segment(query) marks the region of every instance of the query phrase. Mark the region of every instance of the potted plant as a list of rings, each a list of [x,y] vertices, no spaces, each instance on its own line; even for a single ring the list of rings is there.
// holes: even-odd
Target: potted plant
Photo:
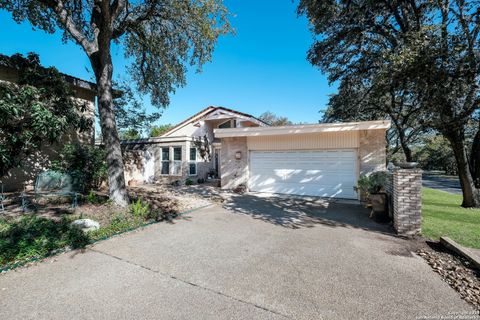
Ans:
[[[383,171],[380,171],[369,174],[371,175],[361,175],[358,181],[356,189],[357,192],[360,192],[360,196],[362,200],[366,200],[368,204],[372,209],[371,217],[373,217],[378,220],[387,220],[389,219],[387,207],[387,195],[385,191],[386,186],[388,182],[388,173]]]

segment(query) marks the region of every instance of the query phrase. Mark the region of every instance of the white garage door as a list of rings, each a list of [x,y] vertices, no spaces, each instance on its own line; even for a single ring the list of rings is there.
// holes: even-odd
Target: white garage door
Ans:
[[[249,187],[251,191],[262,192],[316,196],[325,197],[348,198],[353,199],[358,198],[352,187],[356,184],[356,152],[352,150],[324,150],[320,151],[250,151],[250,164]]]

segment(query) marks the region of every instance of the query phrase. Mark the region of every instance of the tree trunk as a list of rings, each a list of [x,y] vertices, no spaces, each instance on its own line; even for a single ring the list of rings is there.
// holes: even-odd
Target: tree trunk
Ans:
[[[406,141],[406,139],[404,131],[402,129],[398,129],[399,139],[401,147],[404,153],[406,162],[413,162],[412,152]]]
[[[98,47],[102,48],[90,56],[91,63],[96,79],[98,93],[98,106],[103,142],[107,152],[107,160],[109,191],[109,195],[116,205],[123,207],[128,206],[128,194],[126,188],[124,174],[124,168],[121,147],[116,125],[115,114],[113,105],[112,86],[112,82],[113,66],[110,51],[110,44],[108,43]]]
[[[476,187],[476,188],[480,188],[480,130],[477,130],[477,131],[474,137],[471,149],[470,162],[470,167],[474,183]]]
[[[465,145],[465,141],[463,135],[458,133],[453,133],[446,137],[450,142],[456,161],[458,170],[458,174],[462,190],[463,198],[462,207],[480,207],[480,194],[479,189],[476,189],[474,183],[471,172],[467,156]]]

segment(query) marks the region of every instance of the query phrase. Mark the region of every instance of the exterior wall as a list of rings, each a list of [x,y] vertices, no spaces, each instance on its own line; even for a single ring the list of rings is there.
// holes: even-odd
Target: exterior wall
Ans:
[[[213,166],[213,161],[204,161],[197,150],[197,175],[189,175],[190,148],[195,146],[191,141],[185,140],[175,142],[157,143],[145,144],[147,143],[129,144],[123,148],[126,148],[124,157],[125,165],[125,178],[127,182],[131,180],[136,180],[142,183],[145,182],[145,167],[144,153],[146,149],[154,156],[154,183],[167,184],[177,181],[184,183],[186,179],[191,179],[195,184],[199,178],[205,179],[208,173]],[[162,161],[161,156],[163,147],[182,147],[182,156],[181,173],[177,175],[161,175]],[[170,157],[169,161],[173,160],[173,151],[170,149]],[[170,163],[170,170],[172,167],[172,163]]]
[[[398,168],[394,170],[392,180],[393,223],[394,229],[398,234],[408,236],[419,234],[421,230],[421,197],[422,175],[422,170],[418,169],[402,169]]]
[[[222,139],[222,145],[220,159],[221,185],[222,189],[232,189],[241,184],[247,185],[248,181],[248,159],[249,157],[247,145],[247,139],[244,137],[240,137],[236,138],[226,138]],[[236,153],[241,151],[241,159],[236,159]]]
[[[50,145],[46,145],[23,161],[23,166],[20,168],[15,168],[10,171],[7,176],[1,178],[4,188],[6,192],[22,190],[25,188],[32,188],[38,174],[48,169],[54,160],[58,159],[58,154],[62,149],[65,144],[71,143],[94,144],[95,134],[95,127],[93,124],[91,129],[84,132],[71,132],[64,135],[60,142]],[[87,104],[87,109],[83,114],[87,117],[94,119],[95,103],[95,92],[86,89],[74,87],[76,99],[79,104]],[[0,81],[16,82],[19,76],[16,71],[9,68],[0,67]]]
[[[358,148],[359,144],[359,137],[358,132],[350,131],[348,132],[331,132],[316,134],[281,135],[277,136],[270,136],[248,137],[247,141],[249,150],[259,150],[263,151],[282,150],[298,150],[321,149],[343,149]]]
[[[359,138],[359,160],[360,166],[359,168],[360,174],[367,174],[376,171],[386,171],[386,149],[387,145],[386,136],[386,130],[363,130],[358,132]]]
[[[188,136],[190,137],[199,136],[203,136],[207,133],[206,130],[205,126],[203,125],[199,127],[198,126],[194,126],[194,123],[191,123],[187,124],[183,127],[165,136],[172,137]]]
[[[222,147],[221,152],[221,184],[223,189],[232,189],[236,187],[240,184],[247,184],[249,175],[248,163],[249,151],[300,150],[345,149],[353,149],[357,150],[358,158],[358,174],[382,170],[386,170],[386,137],[384,129],[376,129],[378,130],[338,132],[332,132],[301,134],[266,136],[255,136],[231,138],[222,138],[221,143]],[[236,161],[235,156],[237,151],[242,152],[242,159]]]

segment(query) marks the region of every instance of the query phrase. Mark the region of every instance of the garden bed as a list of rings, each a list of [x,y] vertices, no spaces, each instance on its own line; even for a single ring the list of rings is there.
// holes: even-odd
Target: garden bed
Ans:
[[[137,188],[129,190],[133,203],[127,208],[120,208],[112,205],[106,196],[100,192],[92,193],[86,196],[75,210],[68,207],[68,201],[53,200],[42,203],[38,211],[22,212],[21,206],[13,200],[6,208],[6,214],[0,216],[0,271],[9,269],[26,263],[30,261],[43,258],[66,249],[82,248],[88,244],[111,236],[159,221],[174,219],[180,213],[189,211],[196,208],[203,207],[211,203],[196,196],[174,194],[162,187],[155,189],[146,190],[142,188]],[[77,219],[89,219],[99,222],[100,229],[85,233],[70,224]]]
[[[480,272],[474,269],[469,261],[445,249],[440,243],[429,243],[430,247],[422,249],[417,252],[419,256],[423,257],[435,272],[439,274],[441,278],[455,290],[458,292],[462,299],[474,305],[475,307],[480,309]]]

